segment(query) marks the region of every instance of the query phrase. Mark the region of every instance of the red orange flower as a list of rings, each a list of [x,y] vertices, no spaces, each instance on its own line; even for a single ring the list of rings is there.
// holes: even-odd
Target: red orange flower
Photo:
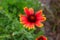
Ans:
[[[43,16],[42,11],[43,10],[40,10],[35,13],[34,14],[34,9],[33,8],[29,8],[29,10],[26,6],[24,9],[24,11],[26,15],[24,15],[20,14],[20,23],[24,24],[24,27],[31,29],[35,28],[36,27],[34,26],[41,27],[43,26],[42,22],[46,20],[46,17]]]
[[[39,36],[39,37],[35,39],[37,40],[47,40],[47,37],[43,36]]]

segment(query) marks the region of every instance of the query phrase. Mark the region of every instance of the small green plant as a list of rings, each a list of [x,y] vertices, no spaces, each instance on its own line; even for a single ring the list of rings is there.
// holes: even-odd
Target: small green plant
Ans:
[[[23,27],[23,24],[20,23],[19,15],[22,14],[24,14],[24,12],[23,8],[26,7],[30,8],[30,7],[34,8],[34,11],[37,11],[41,9],[42,7],[41,8],[41,3],[37,0],[0,0],[0,40],[35,40],[38,36],[43,35],[44,35],[44,32],[42,30],[40,31],[36,34],[34,33],[36,29],[33,29],[29,30]]]

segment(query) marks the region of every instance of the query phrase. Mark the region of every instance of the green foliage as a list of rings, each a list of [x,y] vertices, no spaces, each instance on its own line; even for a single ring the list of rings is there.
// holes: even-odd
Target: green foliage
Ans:
[[[25,28],[24,29],[22,24],[20,24],[19,19],[19,15],[20,13],[24,13],[23,10],[24,7],[31,7],[35,9],[36,10],[41,9],[41,3],[39,1],[35,0],[0,0],[0,40],[34,40],[34,36],[36,35],[40,35],[41,34],[36,34],[32,33],[34,32],[34,30],[30,31],[27,31]],[[41,32],[40,31],[40,33],[41,33]]]

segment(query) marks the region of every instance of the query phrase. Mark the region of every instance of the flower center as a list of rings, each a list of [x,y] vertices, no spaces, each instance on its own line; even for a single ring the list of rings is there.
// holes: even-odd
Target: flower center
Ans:
[[[32,15],[28,16],[28,21],[31,22],[35,22],[36,20],[36,16],[35,15]]]
[[[38,38],[38,40],[43,40],[43,37],[39,37],[41,38]]]

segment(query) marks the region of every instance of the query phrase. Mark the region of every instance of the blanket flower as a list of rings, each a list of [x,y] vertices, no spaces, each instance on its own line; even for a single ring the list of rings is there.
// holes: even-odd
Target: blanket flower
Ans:
[[[29,8],[25,7],[24,10],[25,15],[21,14],[20,15],[20,24],[21,22],[24,26],[25,27],[29,29],[32,29],[36,27],[34,26],[38,27],[42,27],[43,25],[42,21],[43,23],[46,19],[46,17],[41,13],[43,13],[42,10],[40,10],[35,13],[33,8]]]

